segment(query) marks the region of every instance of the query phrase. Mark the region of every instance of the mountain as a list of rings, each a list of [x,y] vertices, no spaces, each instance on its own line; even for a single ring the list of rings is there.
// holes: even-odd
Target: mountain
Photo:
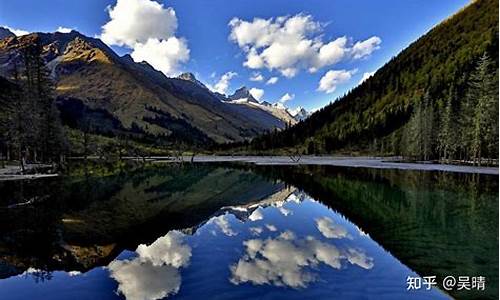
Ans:
[[[260,101],[256,100],[247,88],[243,86],[235,91],[233,94],[228,97],[229,100],[233,102],[245,102],[258,104],[259,102]]]
[[[0,39],[6,38],[9,37],[15,37],[15,34],[13,33],[8,29],[3,27],[0,27]]]
[[[195,75],[193,73],[187,72],[185,73],[183,73],[176,77],[179,79],[180,79],[192,82],[203,88],[207,88],[206,87],[203,83],[196,79]]]
[[[260,102],[253,97],[248,89],[244,86],[235,91],[232,95],[228,96],[223,95],[219,95],[220,98],[227,103],[232,104],[238,105],[241,107],[248,107],[254,109],[258,109],[266,112],[272,115],[277,118],[283,122],[287,125],[293,125],[300,121],[290,114],[289,109],[284,106],[280,103],[272,104],[266,101]]]
[[[145,62],[136,63],[129,55],[120,57],[110,48],[98,39],[85,36],[76,31],[68,33],[33,33],[19,37],[9,36],[0,40],[0,75],[11,79],[14,66],[23,66],[22,51],[28,46],[41,45],[43,58],[55,82],[58,106],[64,123],[72,127],[79,128],[81,123],[90,119],[94,123],[92,127],[97,133],[114,136],[123,132],[130,132],[154,142],[161,138],[170,143],[183,142],[202,145],[213,142],[226,142],[241,141],[276,128],[284,128],[287,124],[269,112],[256,108],[242,109],[232,104],[226,103],[208,89],[191,74],[184,74],[176,78],[169,78]]]
[[[174,85],[170,89],[177,92],[180,98],[188,96],[193,99],[197,99],[202,106],[208,103],[218,106],[217,110],[225,112],[231,116],[236,116],[252,125],[255,128],[259,128],[259,131],[252,136],[254,136],[265,131],[269,131],[273,129],[283,129],[287,126],[288,119],[284,119],[274,114],[270,111],[258,105],[258,101],[254,99],[251,95],[243,92],[247,88],[241,89],[239,93],[247,95],[247,98],[232,101],[225,95],[210,91],[204,84],[197,80],[193,74],[185,74],[170,82]],[[251,105],[240,105],[242,104],[253,104]]]
[[[296,121],[302,121],[309,117],[312,114],[306,110],[302,107],[298,106],[300,107],[298,107],[294,109],[288,109],[288,112],[293,116]]]
[[[400,155],[424,159],[440,158],[468,160],[474,152],[474,157],[498,157],[498,2],[493,0],[472,1],[455,15],[447,19],[414,42],[378,70],[375,74],[342,97],[316,112],[302,122],[284,131],[265,135],[253,140],[252,147],[258,151],[278,149],[294,148],[306,153],[362,152],[386,155]]]

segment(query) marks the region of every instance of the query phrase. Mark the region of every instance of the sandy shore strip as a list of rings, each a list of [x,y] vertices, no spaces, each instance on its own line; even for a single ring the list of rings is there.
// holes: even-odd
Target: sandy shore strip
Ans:
[[[459,165],[424,163],[396,162],[394,158],[380,157],[354,157],[332,156],[302,156],[299,161],[293,161],[289,156],[205,156],[201,155],[194,157],[194,162],[240,162],[253,163],[259,165],[326,165],[346,167],[376,168],[383,169],[419,170],[421,171],[438,171],[464,173],[471,173],[495,175],[499,175],[499,168],[495,167],[486,167]],[[175,158],[163,157],[150,157],[149,159],[160,161],[175,161]],[[190,162],[192,157],[186,156],[182,158],[186,162]]]

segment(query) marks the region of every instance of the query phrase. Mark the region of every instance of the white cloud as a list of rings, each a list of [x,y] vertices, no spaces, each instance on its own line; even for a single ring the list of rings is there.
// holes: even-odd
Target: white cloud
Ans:
[[[117,260],[110,263],[108,267],[110,271],[110,276],[118,282],[118,286],[117,291],[125,296],[126,299],[145,299],[150,300],[157,299],[161,299],[169,295],[175,294],[179,291],[181,283],[181,278],[178,270],[171,266],[163,266],[159,267],[153,265],[149,262],[142,262],[138,259],[132,260]]]
[[[181,284],[181,277],[178,269],[188,265],[191,257],[191,248],[183,242],[184,235],[176,231],[171,231],[166,235],[158,239],[149,246],[141,245],[136,250],[138,256],[131,260],[115,260],[108,265],[110,276],[118,282],[118,292],[122,293],[127,299],[160,299],[178,292]]]
[[[275,225],[269,224],[267,224],[265,225],[268,230],[272,232],[277,231],[277,229]]]
[[[109,45],[114,45],[125,46],[133,50],[131,54],[132,58],[136,61],[145,61],[152,65],[155,69],[162,71],[165,75],[173,75],[178,72],[177,70],[180,64],[189,60],[190,52],[185,39],[176,37],[175,34],[178,25],[175,11],[171,8],[165,8],[163,5],[151,0],[117,0],[114,7],[108,7],[110,21],[102,27],[101,39]]]
[[[56,32],[65,33],[69,33],[74,29],[70,28],[64,27],[59,26],[56,30]]]
[[[156,69],[167,75],[175,74],[180,63],[189,61],[189,50],[187,47],[185,40],[174,37],[171,37],[166,40],[150,39],[144,44],[140,43],[136,44],[132,53],[131,54],[132,58],[137,62],[145,61],[152,65]]]
[[[238,262],[230,267],[231,273],[230,281],[234,284],[249,282],[256,285],[269,284],[280,286],[287,286],[295,288],[302,288],[307,286],[311,282],[315,281],[317,276],[311,271],[320,264],[324,264],[332,268],[341,269],[342,265],[342,260],[346,260],[351,264],[356,265],[365,269],[371,269],[373,266],[373,260],[360,250],[349,249],[342,251],[334,245],[322,242],[310,236],[304,239],[297,239],[294,233],[290,231],[286,231],[275,238],[269,238],[265,240],[259,239],[253,239],[245,241],[246,253],[240,258]]]
[[[357,249],[349,248],[347,251],[347,255],[346,255],[349,262],[354,265],[357,265],[365,269],[369,269],[373,268],[374,264],[373,262],[373,258],[369,257],[363,252]]]
[[[362,78],[359,83],[360,84],[362,83],[369,78],[375,74],[375,70],[374,72],[365,72],[362,77]]]
[[[264,67],[265,66],[265,62],[264,61],[259,54],[258,54],[256,49],[253,48],[248,51],[246,60],[243,65],[251,69],[259,69]]]
[[[364,41],[358,42],[353,46],[352,51],[352,55],[354,59],[360,59],[368,56],[375,50],[381,49],[380,48],[381,40],[379,37],[375,36]]]
[[[230,40],[236,43],[246,54],[246,59],[243,65],[251,69],[258,69],[265,68],[269,70],[276,70],[286,77],[290,78],[296,76],[301,69],[305,69],[312,73],[324,67],[333,65],[344,59],[352,58],[357,59],[364,58],[380,47],[381,38],[374,36],[364,41],[359,41],[352,45],[347,37],[343,36],[330,41],[323,41],[324,26],[314,20],[312,16],[303,14],[266,19],[255,18],[251,21],[247,21],[234,17],[228,24],[231,29]]]
[[[173,36],[177,28],[177,18],[175,12],[172,8],[166,8],[161,4],[157,2],[149,0],[117,0],[116,5],[107,9],[111,20],[102,27],[101,39],[108,44],[133,47],[137,43],[144,43],[151,39],[165,39]]]
[[[226,72],[226,73],[222,75],[218,82],[213,86],[207,85],[213,92],[217,92],[222,94],[226,94],[230,84],[231,79],[238,75],[236,72]]]
[[[271,77],[266,83],[266,85],[273,85],[277,83],[279,79],[278,77]]]
[[[358,71],[355,69],[353,70],[331,70],[326,73],[320,80],[319,84],[318,91],[322,91],[327,93],[331,93],[335,91],[336,87],[340,84],[342,84],[350,80],[353,74],[354,74]]]
[[[289,101],[295,98],[295,96],[296,95],[287,93],[283,95],[279,100],[279,102],[284,104],[285,103],[288,101]]]
[[[234,236],[238,234],[237,232],[232,229],[228,219],[228,215],[227,214],[219,216],[215,217],[214,217],[207,222],[209,224],[213,223],[227,236]]]
[[[346,238],[350,238],[350,237],[347,231],[343,226],[336,224],[333,223],[333,220],[327,217],[321,217],[323,218],[316,219],[316,225],[318,230],[327,238],[334,238],[339,239]]]
[[[260,82],[264,80],[264,79],[263,75],[258,72],[254,72],[250,78],[250,81]]]
[[[347,45],[347,37],[344,36],[336,39],[320,47],[317,55],[313,64],[309,70],[311,72],[316,72],[320,68],[324,66],[332,65],[337,63],[346,57],[348,53],[349,49]]]
[[[293,213],[292,211],[283,207],[278,207],[279,212],[283,215],[286,216],[292,215]]]
[[[249,229],[252,234],[252,235],[256,235],[256,236],[260,235],[263,231],[263,228],[261,227],[250,227]]]
[[[159,238],[149,246],[142,244],[138,246],[136,251],[140,258],[151,262],[155,266],[165,265],[170,265],[176,268],[187,265],[191,256],[191,248],[187,245],[183,244],[183,239],[184,235],[182,233],[175,231],[171,231],[166,235]]]
[[[8,26],[3,25],[1,26],[0,27],[3,27],[7,29],[17,36],[20,36],[29,34],[31,32],[24,30],[20,29],[16,29]]]
[[[249,91],[252,96],[257,100],[260,100],[263,96],[265,92],[263,89],[253,88],[252,87]]]

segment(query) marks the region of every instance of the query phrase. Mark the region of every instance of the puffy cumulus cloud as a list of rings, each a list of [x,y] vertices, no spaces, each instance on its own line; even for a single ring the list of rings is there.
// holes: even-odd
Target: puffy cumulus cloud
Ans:
[[[166,40],[153,39],[149,39],[144,44],[140,43],[136,44],[131,55],[135,62],[146,61],[156,69],[167,75],[171,75],[177,72],[178,66],[183,62],[187,62],[189,59],[189,50],[185,41],[185,40],[174,37],[171,37]]]
[[[180,63],[186,62],[189,58],[190,52],[186,40],[175,36],[178,24],[175,12],[172,8],[166,8],[161,4],[155,1],[149,0],[117,0],[115,7],[108,6],[108,10],[110,21],[102,26],[102,32],[100,36],[103,41],[109,45],[113,45],[126,46],[134,51],[130,54],[135,61],[145,61],[152,65],[155,69],[162,71],[165,75],[171,75],[175,74]]]
[[[226,215],[223,215],[211,218],[207,223],[210,224],[214,224],[227,236],[234,236],[238,234],[238,233],[231,228],[231,226],[230,222],[228,218],[228,214],[224,214]]]
[[[269,238],[265,240],[259,239],[254,239],[248,240],[243,243],[246,248],[245,254],[240,258],[238,262],[230,267],[231,273],[230,281],[234,284],[249,282],[257,285],[268,284],[279,286],[288,286],[294,288],[302,288],[306,286],[317,279],[317,274],[312,273],[312,269],[320,264],[324,264],[332,268],[341,269],[343,260],[347,260],[351,264],[356,265],[362,268],[369,269],[373,267],[373,260],[360,250],[349,249],[346,251],[342,251],[334,245],[322,242],[312,237],[308,237],[304,239],[297,239],[296,235],[290,231],[285,231],[275,238]]]
[[[166,235],[158,239],[150,245],[139,245],[136,251],[138,256],[131,260],[115,260],[108,265],[110,276],[118,282],[118,292],[122,293],[127,299],[160,299],[178,292],[181,284],[181,277],[178,269],[188,265],[191,257],[191,248],[183,242],[184,235],[176,231],[171,231]]]
[[[285,94],[278,100],[279,102],[284,104],[285,103],[295,98],[295,96],[296,95],[287,93]]]
[[[59,26],[56,30],[56,32],[65,33],[69,33],[74,29],[70,28]]]
[[[133,47],[137,43],[145,43],[149,38],[158,39],[164,39],[173,36],[178,26],[177,18],[175,12],[172,8],[166,8],[161,4],[155,1],[147,0],[117,0],[115,7],[108,6],[108,10],[110,21],[102,27],[101,39],[108,44]]]
[[[126,299],[148,300],[161,299],[169,295],[175,294],[179,291],[181,283],[181,277],[178,270],[171,266],[155,266],[149,262],[143,262],[140,260],[137,259],[133,260],[117,260],[110,263],[108,267],[112,278],[118,282],[118,292],[124,295]]]
[[[347,251],[347,256],[346,254],[347,259],[351,264],[360,266],[361,268],[365,269],[369,269],[373,268],[374,265],[373,258],[369,257],[362,251],[358,249],[350,248]]]
[[[327,93],[331,93],[335,91],[336,87],[340,84],[342,84],[350,80],[353,74],[354,74],[358,71],[355,69],[353,70],[331,70],[326,73],[320,80],[319,85],[317,90],[322,91]]]
[[[263,96],[265,92],[263,89],[253,88],[252,87],[249,91],[252,96],[257,100],[260,100]]]
[[[350,238],[350,236],[345,228],[342,226],[334,223],[333,220],[327,217],[324,217],[316,219],[316,225],[318,230],[327,238],[334,238],[338,239],[345,238]]]
[[[138,246],[136,251],[141,260],[145,260],[150,261],[154,266],[165,265],[170,265],[177,268],[187,265],[191,256],[191,248],[187,245],[183,243],[183,234],[177,231],[171,231],[166,235],[159,238],[149,246],[142,244]]]
[[[360,80],[359,84],[363,83],[363,82],[375,74],[375,70],[374,72],[365,72],[362,76],[361,80]]]
[[[381,49],[380,48],[381,40],[379,37],[375,36],[363,41],[358,42],[353,46],[352,51],[352,55],[354,59],[358,59],[367,57],[368,56],[375,50]]]
[[[232,71],[224,73],[219,80],[214,86],[208,85],[209,88],[214,92],[216,92],[222,94],[226,94],[228,90],[230,83],[231,79],[232,79],[238,75],[236,72],[230,72]]]
[[[247,21],[234,17],[228,24],[231,30],[229,39],[238,45],[246,54],[246,59],[243,65],[251,69],[258,69],[265,68],[278,71],[285,77],[294,77],[301,69],[305,69],[312,73],[326,66],[334,65],[344,59],[352,58],[357,59],[366,57],[376,50],[380,48],[381,39],[375,36],[363,41],[359,41],[353,44],[345,35],[330,41],[322,41],[324,26],[320,23],[315,21],[311,15],[299,14],[294,16],[287,16],[267,19],[255,18],[251,21]]]
[[[266,85],[273,85],[277,83],[279,79],[278,77],[272,77],[268,79],[266,83]]]
[[[264,80],[264,76],[258,72],[254,72],[250,78],[249,77],[250,81],[260,82]]]
[[[308,70],[313,73],[324,66],[332,65],[337,63],[343,59],[348,55],[349,49],[347,46],[348,38],[344,36],[336,39],[320,47],[317,56],[315,57],[312,65]]]

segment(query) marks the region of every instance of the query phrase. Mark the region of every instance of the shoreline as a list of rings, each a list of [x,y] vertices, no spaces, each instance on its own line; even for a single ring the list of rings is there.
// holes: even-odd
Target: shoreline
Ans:
[[[499,167],[485,167],[461,165],[444,164],[424,162],[420,163],[415,162],[402,162],[395,157],[379,157],[361,156],[357,157],[343,156],[302,156],[297,162],[297,158],[292,159],[288,156],[224,156],[198,155],[193,158],[193,163],[251,163],[257,165],[274,165],[278,166],[303,165],[319,165],[343,167],[360,168],[389,169],[416,171],[434,171],[460,173],[470,174],[499,175]],[[18,166],[7,166],[4,168],[0,168],[0,181],[23,180],[30,180],[60,176],[60,174],[39,173],[29,174],[17,174],[13,171],[18,170]],[[133,157],[124,157],[125,160],[136,160],[140,161],[144,160],[150,163],[191,163],[192,156],[173,157],[171,156],[152,156],[147,158]],[[93,157],[92,159],[97,159],[97,157]]]
[[[326,156],[302,156],[299,161],[293,161],[289,156],[217,156],[201,155],[194,157],[193,162],[200,162],[204,163],[215,162],[236,162],[253,163],[257,165],[325,165],[343,167],[366,168],[391,169],[425,171],[437,171],[461,173],[471,173],[491,175],[499,175],[499,167],[485,167],[461,165],[426,163],[418,163],[391,161],[392,157],[372,157]],[[171,162],[180,161],[172,157],[150,157],[149,159],[155,162]],[[184,155],[183,162],[190,162],[192,157]]]

